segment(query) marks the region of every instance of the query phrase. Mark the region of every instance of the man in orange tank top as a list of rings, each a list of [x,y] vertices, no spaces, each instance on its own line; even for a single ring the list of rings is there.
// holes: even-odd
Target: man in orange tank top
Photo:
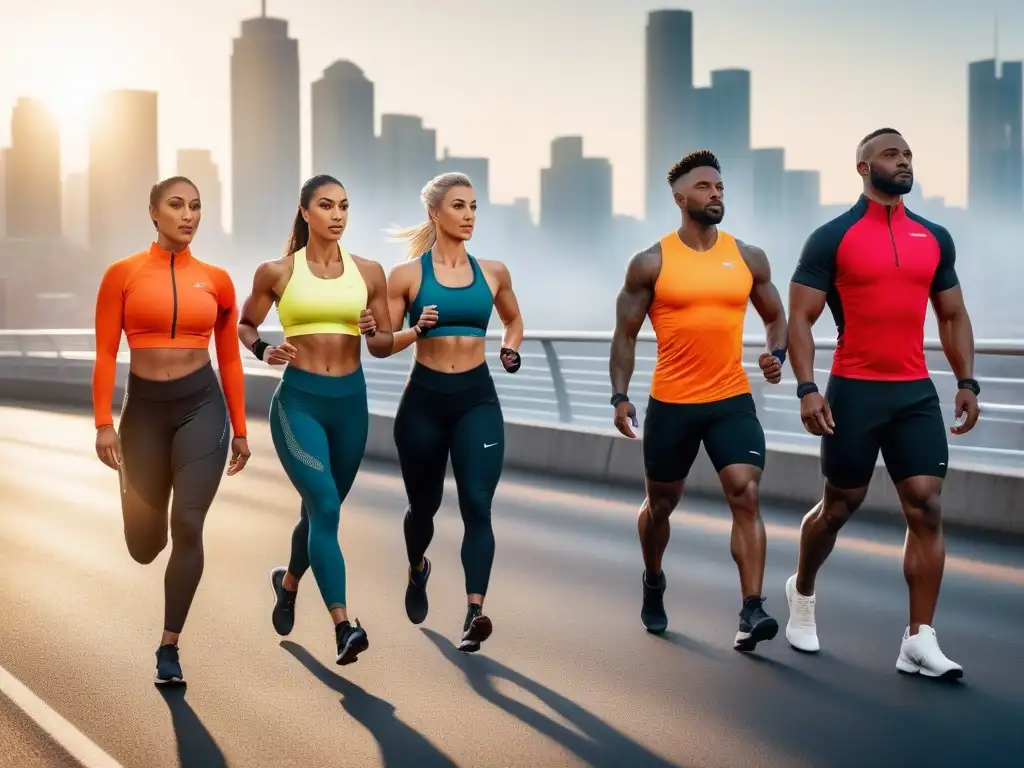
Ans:
[[[759,483],[764,466],[765,440],[743,363],[743,326],[749,300],[766,325],[767,347],[758,362],[766,381],[779,383],[788,339],[785,311],[763,249],[740,242],[717,227],[725,215],[720,163],[710,151],[702,150],[689,154],[669,170],[668,181],[682,216],[682,226],[630,260],[617,301],[617,318],[609,362],[617,429],[628,438],[635,439],[636,409],[626,396],[635,361],[636,339],[646,317],[650,317],[659,348],[642,435],[647,496],[639,512],[638,528],[644,562],[642,620],[648,632],[659,634],[666,630],[668,622],[663,599],[666,583],[661,564],[670,534],[669,517],[680,501],[687,476],[702,442],[722,484],[733,518],[731,548],[739,573],[743,601],[734,648],[751,652],[758,642],[775,638],[779,624],[764,612],[762,590],[766,548],[765,530],[759,512]]]

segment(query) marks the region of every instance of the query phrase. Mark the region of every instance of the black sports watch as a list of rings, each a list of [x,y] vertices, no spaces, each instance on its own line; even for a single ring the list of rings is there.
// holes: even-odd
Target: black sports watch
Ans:
[[[618,404],[622,402],[629,402],[628,396],[624,393],[614,393],[610,399],[610,403],[613,407],[617,407]]]
[[[804,397],[810,394],[819,392],[819,391],[816,385],[813,381],[809,381],[798,384],[796,391],[797,398],[802,400]]]
[[[980,394],[980,387],[977,381],[972,378],[966,378],[958,381],[957,385],[959,390],[969,390],[976,396]]]

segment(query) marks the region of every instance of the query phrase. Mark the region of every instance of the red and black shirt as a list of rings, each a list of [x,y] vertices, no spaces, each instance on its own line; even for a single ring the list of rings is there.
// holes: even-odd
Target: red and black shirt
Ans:
[[[959,285],[955,267],[955,246],[947,229],[907,210],[902,202],[892,206],[881,205],[862,195],[853,207],[815,230],[806,242],[791,281],[825,292],[839,334],[831,371],[835,376],[882,381],[906,381],[929,377],[923,346],[925,317],[930,296]]]

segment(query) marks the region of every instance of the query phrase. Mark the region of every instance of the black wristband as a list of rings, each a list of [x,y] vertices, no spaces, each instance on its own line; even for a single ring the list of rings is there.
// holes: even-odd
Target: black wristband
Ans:
[[[968,390],[972,392],[977,396],[980,392],[980,387],[977,381],[972,378],[966,378],[958,381],[957,386],[959,390]]]
[[[610,403],[613,407],[617,407],[618,404],[622,402],[629,402],[628,396],[624,393],[614,393],[610,399]]]
[[[783,349],[774,350],[770,353],[779,360],[781,364],[785,364],[786,360],[786,356],[787,350],[783,348]]]
[[[809,394],[820,392],[814,382],[811,381],[798,384],[796,391],[797,397],[801,399]]]
[[[515,373],[521,368],[521,357],[518,352],[510,348],[501,348],[500,353],[502,357],[502,363],[508,373]],[[512,353],[514,356],[514,360],[510,363],[506,363],[504,357],[508,353]]]
[[[257,339],[250,348],[255,357],[262,362],[266,349],[272,345],[270,345],[259,338]]]

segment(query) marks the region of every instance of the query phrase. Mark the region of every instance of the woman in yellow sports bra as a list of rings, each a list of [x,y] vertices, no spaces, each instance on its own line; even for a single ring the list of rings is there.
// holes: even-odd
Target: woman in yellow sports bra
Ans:
[[[368,352],[377,357],[390,356],[393,343],[387,302],[385,273],[379,263],[351,255],[339,244],[348,221],[349,201],[341,182],[323,174],[307,181],[301,189],[299,206],[285,257],[260,264],[255,273],[252,291],[242,308],[238,334],[242,344],[267,364],[286,366],[271,403],[270,424],[274,445],[287,475],[302,498],[300,518],[293,532],[289,563],[270,572],[275,601],[272,613],[273,626],[280,635],[289,635],[294,624],[294,609],[299,581],[310,566],[335,626],[338,664],[351,664],[369,645],[365,630],[347,614],[345,565],[338,538],[341,505],[352,485],[364,454],[368,430],[368,410],[366,386],[360,360],[362,335],[366,336]],[[285,341],[274,347],[261,340],[257,330],[276,301]]]

